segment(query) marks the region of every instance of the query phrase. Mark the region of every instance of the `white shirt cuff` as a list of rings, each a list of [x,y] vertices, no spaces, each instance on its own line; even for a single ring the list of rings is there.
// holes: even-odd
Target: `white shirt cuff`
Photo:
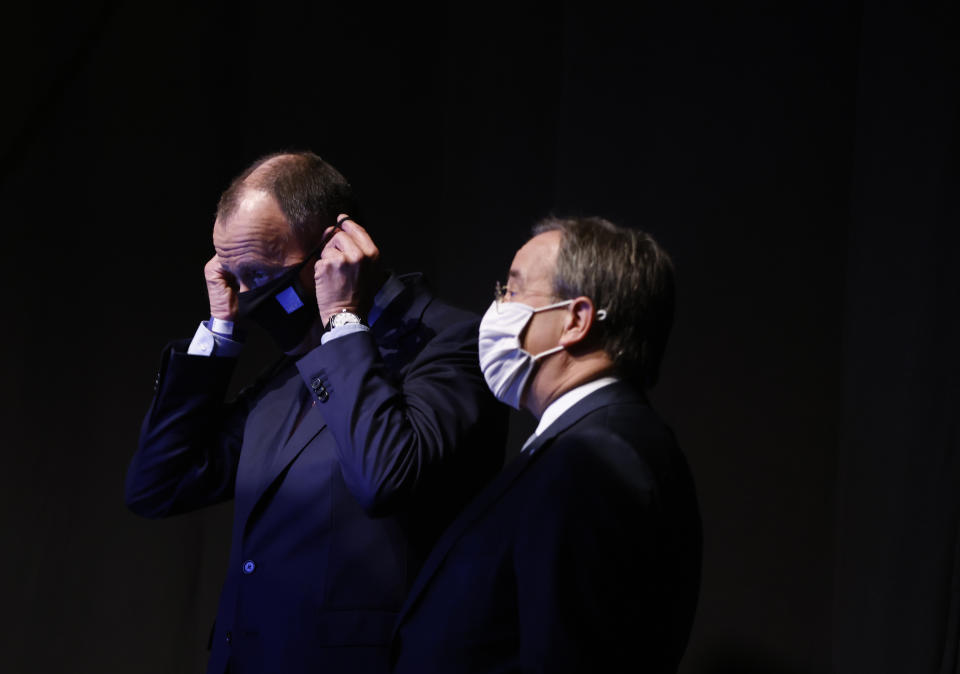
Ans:
[[[330,341],[353,333],[362,332],[367,332],[371,329],[365,325],[357,323],[349,323],[344,325],[334,328],[324,333],[321,337],[321,344],[325,344]]]
[[[211,317],[209,324],[209,329],[215,334],[227,337],[232,337],[234,330],[234,322],[229,320],[225,320],[214,317]]]
[[[220,321],[219,325],[215,322],[220,319],[212,319],[200,323],[187,351],[188,355],[203,356],[207,357],[214,355],[221,357],[235,357],[239,355],[243,347],[243,343],[217,333],[210,329],[210,323],[222,330],[224,329],[223,323],[231,323],[227,321]]]

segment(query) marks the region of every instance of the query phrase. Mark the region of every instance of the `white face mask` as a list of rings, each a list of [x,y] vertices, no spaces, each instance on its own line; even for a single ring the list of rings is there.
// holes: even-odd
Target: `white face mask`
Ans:
[[[537,308],[517,302],[500,302],[494,301],[481,320],[478,345],[480,366],[488,386],[498,400],[519,410],[521,399],[536,362],[551,354],[561,351],[564,347],[559,345],[535,355],[523,350],[519,336],[534,314],[573,303],[572,299]]]

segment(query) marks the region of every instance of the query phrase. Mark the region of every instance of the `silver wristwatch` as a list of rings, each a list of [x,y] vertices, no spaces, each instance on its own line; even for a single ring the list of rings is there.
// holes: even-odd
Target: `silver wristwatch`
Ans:
[[[331,315],[325,330],[329,331],[335,328],[350,324],[355,324],[364,325],[362,318],[358,315],[344,309],[339,312]]]

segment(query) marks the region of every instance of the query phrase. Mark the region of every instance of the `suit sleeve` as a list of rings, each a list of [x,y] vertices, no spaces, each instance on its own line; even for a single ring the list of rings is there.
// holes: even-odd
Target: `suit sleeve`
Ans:
[[[662,652],[660,647],[645,649],[643,643],[657,639],[657,617],[649,615],[658,592],[655,559],[657,552],[656,493],[646,468],[629,446],[616,447],[622,440],[600,431],[578,437],[558,439],[538,468],[538,478],[525,510],[516,514],[520,525],[514,554],[519,610],[522,670],[526,672],[606,672],[635,671],[638,661],[651,665],[649,671],[662,671],[646,654]]]
[[[154,399],[142,424],[138,448],[129,465],[125,481],[125,502],[134,513],[147,517],[162,517],[192,510],[231,498],[242,437],[244,403],[224,404],[225,393],[235,366],[236,358],[191,356],[185,353],[186,342],[169,345],[164,351]]]
[[[473,317],[453,323],[432,337],[409,364],[398,369],[386,362],[370,332],[360,332],[332,340],[303,357],[297,364],[307,386],[322,391],[317,402],[336,440],[339,461],[347,487],[369,515],[386,515],[408,504],[411,498],[443,476],[450,476],[470,462],[476,467],[488,462],[485,457],[468,456],[484,448],[492,458],[502,460],[502,444],[505,416],[486,387],[477,361],[477,320]],[[495,437],[501,446],[482,446],[477,437]],[[500,461],[488,473],[492,475]]]

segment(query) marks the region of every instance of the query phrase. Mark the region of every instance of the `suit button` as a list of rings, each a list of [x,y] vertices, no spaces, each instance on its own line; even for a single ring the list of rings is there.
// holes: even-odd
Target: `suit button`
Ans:
[[[256,567],[256,565],[252,560],[248,560],[243,563],[242,570],[244,574],[248,575],[253,573]]]
[[[327,402],[329,395],[320,377],[315,377],[311,382],[311,387],[314,392],[321,403]]]
[[[225,640],[227,644],[230,644],[232,640],[232,632],[228,631],[227,631],[225,636]]]

